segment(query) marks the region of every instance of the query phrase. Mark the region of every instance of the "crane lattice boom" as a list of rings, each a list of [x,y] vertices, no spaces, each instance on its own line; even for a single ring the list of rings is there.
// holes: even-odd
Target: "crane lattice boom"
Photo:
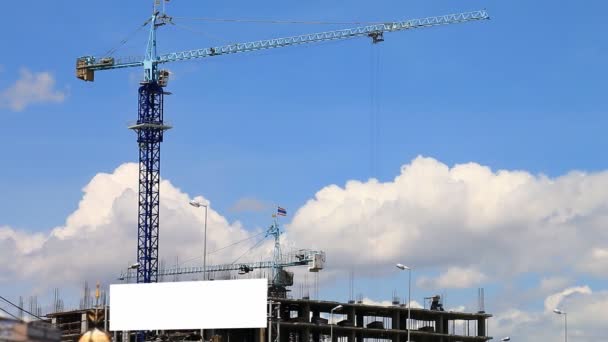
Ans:
[[[257,269],[271,269],[275,267],[283,268],[295,266],[309,266],[309,271],[313,272],[317,272],[323,269],[323,263],[325,259],[325,253],[321,251],[303,249],[282,258],[276,265],[274,261],[267,261],[247,263],[239,263],[207,266],[206,269],[200,266],[188,267],[180,267],[169,269],[159,271],[158,276],[166,276],[190,274],[211,273],[230,271],[238,271],[242,273],[247,273]]]
[[[438,16],[365,26],[289,37],[232,44],[221,46],[169,53],[158,56],[156,62],[157,64],[179,61],[246,52],[268,49],[333,40],[341,40],[359,37],[371,37],[375,43],[383,40],[383,33],[415,29],[489,19],[490,18],[486,10],[469,12]],[[92,71],[144,66],[144,57],[132,57],[117,59],[110,57],[97,58],[92,56],[80,57],[77,69]],[[84,80],[88,79],[78,77]]]

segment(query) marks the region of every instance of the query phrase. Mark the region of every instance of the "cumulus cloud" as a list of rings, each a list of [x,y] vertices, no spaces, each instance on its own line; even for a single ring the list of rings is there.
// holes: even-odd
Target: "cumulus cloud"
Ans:
[[[77,208],[67,219],[65,224],[47,233],[28,234],[9,227],[0,227],[0,259],[13,261],[0,264],[0,284],[23,280],[44,283],[44,289],[71,284],[77,284],[85,280],[100,279],[109,282],[114,282],[122,269],[136,260],[137,218],[137,192],[138,164],[129,163],[120,166],[111,173],[99,173],[83,189],[84,195]],[[164,179],[160,185],[161,205],[159,256],[172,261],[175,256],[190,257],[200,261],[203,236],[201,230],[204,218],[202,210],[196,210],[188,205],[189,196]],[[239,222],[229,222],[221,215],[210,208],[208,219],[208,250],[212,251],[249,237],[254,233],[244,229]],[[241,254],[242,250],[231,248],[213,254],[213,260],[219,262],[232,261]],[[263,245],[257,253],[267,253],[269,246]],[[208,199],[196,198],[203,201]]]
[[[550,277],[546,277],[542,278],[540,282],[539,289],[541,293],[552,292],[560,288],[563,288],[572,281],[568,277],[558,276],[552,276]]]
[[[477,270],[472,268],[450,267],[447,271],[435,278],[431,278],[423,276],[418,278],[417,283],[418,286],[424,288],[438,289],[459,288],[468,288],[480,284],[488,278],[485,275]]]
[[[606,248],[608,217],[608,172],[593,173],[575,172],[553,178],[542,175],[534,175],[524,171],[493,170],[475,163],[460,164],[450,167],[432,158],[419,157],[402,167],[400,174],[391,181],[382,182],[372,179],[365,182],[349,180],[344,187],[336,185],[326,186],[297,211],[287,230],[289,238],[307,246],[314,246],[328,252],[328,264],[346,271],[354,266],[366,273],[391,272],[395,261],[404,261],[420,269],[453,270],[445,275],[441,285],[449,285],[448,276],[454,279],[459,274],[457,266],[469,270],[467,279],[460,279],[460,283],[472,285],[488,277],[493,279],[531,272],[558,272],[561,265],[574,265],[577,271],[585,272],[583,265],[588,251]],[[593,261],[600,262],[595,268],[608,267],[608,260],[603,260],[603,253],[597,252]]]
[[[577,287],[573,287],[565,289],[563,291],[553,294],[549,296],[545,299],[545,312],[551,312],[555,309],[560,308],[561,310],[561,305],[564,299],[570,296],[577,294],[583,294],[588,295],[592,293],[591,287],[587,286],[581,286]]]
[[[580,264],[581,269],[588,273],[592,274],[596,276],[603,277],[608,273],[608,248],[594,247],[587,251],[585,255]]]
[[[605,315],[605,308],[608,303],[608,291],[593,292],[589,286],[584,285],[561,290],[546,297],[544,311],[525,311],[517,309],[510,309],[496,314],[491,321],[491,330],[496,338],[504,336],[512,336],[513,340],[526,342],[545,341],[557,341],[563,339],[564,329],[564,322],[563,317],[551,312],[558,304],[563,310],[568,311],[569,339],[584,342],[593,342],[605,340],[605,328],[608,324],[608,315]]]
[[[569,265],[575,273],[605,276],[608,265],[608,232],[605,228],[608,222],[608,173],[573,172],[554,178],[521,171],[493,170],[475,163],[448,166],[431,158],[419,157],[403,167],[392,181],[348,181],[345,186],[331,185],[323,188],[296,212],[283,237],[285,245],[326,250],[328,269],[321,274],[322,279],[331,281],[355,268],[360,275],[394,275],[397,260],[413,266],[417,275],[425,271],[437,271],[438,277],[418,277],[418,285],[439,288],[470,287],[520,274],[536,273],[546,276],[540,281],[534,310],[520,308],[515,302],[511,309],[500,312],[491,320],[492,336],[519,335],[518,341],[554,340],[559,338],[563,321],[549,310],[557,305],[569,312],[573,335],[580,341],[598,341],[604,339],[599,333],[607,324],[608,291],[595,290],[586,285],[567,287],[572,283],[568,277],[549,275],[562,273],[564,265]],[[0,265],[0,285],[21,281],[43,284],[45,289],[89,279],[113,280],[126,265],[135,261],[137,196],[137,164],[124,164],[112,172],[98,174],[84,187],[82,200],[64,224],[46,233],[31,234],[11,227],[0,227],[0,260],[12,260]],[[161,232],[160,255],[169,260],[179,254],[180,260],[201,257],[203,212],[188,205],[189,195],[164,179],[161,184]],[[246,229],[238,222],[231,222],[210,208],[208,222],[208,250],[212,251],[257,234]],[[240,246],[215,253],[209,263],[231,262],[246,249]],[[270,257],[271,244],[266,244],[259,251]]]
[[[366,297],[362,299],[362,303],[366,305],[385,306],[393,306],[392,302],[388,300],[385,300],[377,301],[373,299]],[[414,308],[424,308],[421,304],[416,301],[412,300],[411,303],[411,307]],[[404,301],[407,302],[407,300]]]
[[[0,106],[9,108],[18,112],[24,110],[28,105],[39,103],[60,103],[64,101],[66,97],[66,92],[55,89],[55,80],[51,73],[47,72],[42,72],[34,73],[24,67],[20,72],[20,78],[11,86],[0,92]]]

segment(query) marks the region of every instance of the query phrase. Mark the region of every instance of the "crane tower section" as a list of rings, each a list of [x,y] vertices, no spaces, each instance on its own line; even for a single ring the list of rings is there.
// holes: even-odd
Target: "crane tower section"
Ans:
[[[163,140],[164,131],[171,127],[164,124],[163,118],[164,90],[157,82],[143,82],[139,89],[138,104],[138,119],[136,124],[129,127],[137,133],[137,141],[139,148],[139,185],[138,208],[138,240],[137,259],[140,266],[137,273],[137,283],[157,282],[158,272],[158,248],[159,214],[160,161],[160,145]]]

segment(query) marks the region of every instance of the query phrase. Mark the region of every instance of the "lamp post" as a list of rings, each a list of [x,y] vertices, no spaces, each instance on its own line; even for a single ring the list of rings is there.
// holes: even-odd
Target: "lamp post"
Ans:
[[[330,310],[330,342],[333,342],[333,313],[335,310],[339,310],[343,308],[343,305],[338,305]]]
[[[205,208],[204,227],[204,240],[203,261],[203,274],[204,280],[207,280],[208,278],[206,270],[206,256],[207,234],[207,222],[208,204],[204,204],[193,200],[189,202],[190,205],[197,208],[203,207]]]
[[[126,283],[129,283],[131,272],[131,270],[136,270],[140,267],[140,263],[139,262],[131,265],[127,268],[126,277]],[[122,276],[118,279],[121,280],[125,280],[125,276],[121,275]]]
[[[408,320],[406,324],[407,332],[407,342],[410,342],[410,328],[409,326],[411,318],[411,268],[402,264],[398,263],[396,267],[401,270],[407,270],[408,272]]]
[[[560,315],[564,315],[565,321],[565,342],[567,342],[567,312],[565,312],[557,308],[553,310],[553,312]]]
[[[208,204],[201,203],[194,200],[192,200],[188,203],[192,206],[196,208],[204,207],[205,209],[204,224],[204,235],[203,258],[203,279],[207,281],[208,278],[206,270],[206,258],[207,236],[207,224],[208,208]],[[200,332],[201,337],[201,341],[204,341],[204,329],[201,329]]]

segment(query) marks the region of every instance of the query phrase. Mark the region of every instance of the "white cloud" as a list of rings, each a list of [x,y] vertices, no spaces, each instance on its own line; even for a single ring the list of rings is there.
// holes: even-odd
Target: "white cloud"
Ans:
[[[124,267],[136,259],[137,209],[137,193],[138,165],[130,163],[119,166],[113,173],[99,173],[83,189],[84,195],[77,208],[67,219],[63,226],[57,227],[47,234],[29,234],[7,227],[0,228],[0,260],[9,260],[13,262],[0,264],[0,284],[24,280],[43,284],[43,289],[47,290],[55,286],[78,284],[85,280],[99,279],[108,282],[113,282]],[[203,212],[188,205],[189,196],[164,179],[161,183],[161,207],[159,256],[171,263],[176,255],[182,258],[201,256]],[[251,236],[238,222],[231,223],[214,210],[210,209],[208,219],[208,250],[212,251]],[[232,261],[242,253],[242,248],[228,248],[212,255],[215,262]],[[269,244],[261,247],[255,251],[269,256]],[[252,260],[260,260],[259,254],[249,255]]]
[[[571,281],[569,278],[560,276],[553,276],[551,277],[546,277],[542,278],[540,282],[539,289],[542,293],[553,292],[560,288],[563,288],[568,285]]]
[[[461,288],[467,288],[478,285],[485,281],[487,278],[484,274],[473,268],[450,267],[445,273],[443,273],[436,278],[431,278],[423,276],[418,278],[417,283],[418,286],[423,288],[438,289]]]
[[[475,163],[461,164],[450,167],[431,158],[418,157],[402,168],[401,172],[393,181],[381,182],[373,179],[366,182],[350,181],[343,187],[335,185],[326,186],[297,211],[287,231],[290,240],[297,241],[301,245],[324,249],[328,254],[328,264],[345,272],[354,266],[366,273],[391,272],[395,261],[404,261],[419,270],[432,268],[442,270],[457,267],[476,270],[480,274],[472,274],[468,282],[472,285],[486,278],[495,279],[530,272],[552,273],[560,271],[560,265],[573,265],[577,271],[585,272],[585,268],[581,266],[588,251],[606,247],[608,216],[608,172],[593,173],[573,172],[555,178],[518,171],[493,171],[489,168]],[[608,267],[608,260],[595,259],[603,264],[595,267]],[[468,279],[460,279],[464,286]]]
[[[596,247],[585,252],[585,256],[582,260],[580,264],[581,269],[589,273],[599,277],[605,277],[608,273],[608,248]]]
[[[393,306],[392,301],[386,300],[377,301],[367,297],[366,297],[362,299],[362,303],[366,305],[385,306]],[[416,301],[412,300],[411,303],[411,307],[414,308],[424,308],[421,304]],[[408,300],[404,301],[407,302],[407,301]]]
[[[11,86],[0,93],[0,107],[7,107],[18,112],[24,110],[28,105],[39,103],[60,103],[64,101],[66,97],[66,92],[55,89],[55,78],[48,72],[31,73],[28,69],[24,68],[20,70],[20,78]]]
[[[580,286],[578,287],[573,287],[565,289],[562,291],[551,295],[546,298],[544,304],[546,312],[552,312],[553,310],[558,308],[563,310],[561,305],[565,298],[577,294],[581,294],[588,295],[593,293],[589,286]]]
[[[517,309],[510,309],[496,314],[494,318],[490,321],[492,334],[498,339],[504,336],[511,336],[513,340],[526,342],[547,341],[557,341],[563,339],[564,329],[564,321],[563,317],[552,312],[553,308],[558,305],[568,312],[569,339],[582,342],[595,342],[605,340],[605,328],[608,324],[608,315],[605,315],[605,308],[608,304],[608,291],[593,292],[588,286],[577,286],[560,291],[550,295],[545,300],[545,307],[542,312],[528,311]]]
[[[574,172],[554,178],[517,171],[493,171],[486,167],[472,163],[449,167],[433,159],[420,157],[405,166],[393,181],[383,183],[373,180],[365,182],[349,181],[344,188],[334,185],[325,187],[296,212],[284,238],[287,245],[321,249],[327,251],[327,270],[321,273],[322,279],[330,282],[355,268],[360,275],[395,275],[394,263],[398,260],[414,267],[414,276],[431,269],[443,271],[437,278],[417,278],[436,287],[471,287],[480,283],[507,279],[507,276],[537,272],[541,274],[560,274],[565,264],[580,274],[600,275],[608,265],[606,256],[608,233],[606,229],[608,214],[608,172],[590,173]],[[8,227],[0,227],[0,259],[12,261],[0,264],[0,285],[28,281],[49,288],[94,279],[113,280],[123,267],[135,259],[137,196],[137,164],[124,164],[111,173],[99,173],[84,187],[82,200],[63,225],[45,234],[32,234]],[[490,321],[490,333],[497,338],[506,335],[519,336],[518,341],[554,340],[560,337],[563,320],[548,310],[558,305],[570,313],[568,318],[577,341],[600,341],[607,322],[608,291],[594,290],[587,286],[566,287],[572,282],[562,275],[542,278],[533,305],[527,306],[513,298],[511,308],[500,312]],[[188,206],[189,196],[164,179],[161,184],[161,233],[160,254],[171,263],[176,254],[183,258],[201,256],[203,212]],[[229,222],[218,212],[209,210],[209,251],[253,235],[236,222]],[[249,246],[239,246],[213,255],[212,263],[230,262]],[[270,245],[264,245],[259,252],[270,256]]]

